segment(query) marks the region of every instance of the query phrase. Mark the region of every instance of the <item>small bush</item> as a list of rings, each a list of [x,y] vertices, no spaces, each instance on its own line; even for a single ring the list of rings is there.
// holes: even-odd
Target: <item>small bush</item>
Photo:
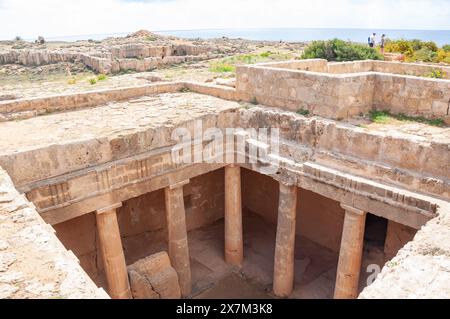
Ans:
[[[75,78],[71,78],[68,80],[68,84],[71,85],[77,84],[75,83],[77,82]]]
[[[88,79],[90,80],[88,81],[91,85],[95,85],[97,82],[98,81],[94,78],[90,78],[92,79]]]
[[[310,115],[310,111],[305,109],[299,109],[297,112],[297,114],[304,116],[308,116]]]
[[[23,41],[23,40],[20,36],[16,36],[14,39],[14,41]]]
[[[107,79],[107,76],[104,74],[100,74],[97,76],[97,80],[99,81],[103,81]]]
[[[302,59],[308,59],[321,58],[330,61],[337,61],[339,62],[344,61],[365,60],[369,59],[374,60],[382,60],[383,56],[376,50],[367,46],[344,41],[337,39],[327,41],[314,41],[306,48],[302,56]]]
[[[392,53],[399,53],[403,54],[408,57],[411,57],[414,53],[413,43],[410,41],[404,40],[402,39],[400,40],[393,41],[389,40],[387,41],[385,47],[385,52]]]
[[[149,36],[149,35],[145,37],[145,40],[148,41],[152,42],[157,40],[158,39],[154,36]]]
[[[212,72],[217,73],[221,73],[234,72],[236,71],[236,67],[233,65],[229,64],[225,62],[215,62],[217,63],[212,63],[209,70]]]
[[[419,50],[414,52],[412,56],[412,57],[406,60],[414,61],[433,62],[435,62],[437,57],[437,53],[433,51],[428,48],[425,47],[420,49]]]
[[[425,74],[425,77],[440,79],[444,78],[445,74],[446,76],[445,72],[442,71],[438,69],[435,69]]]
[[[271,56],[272,54],[272,52],[268,51],[262,53],[259,55],[263,58],[267,58]]]
[[[437,62],[443,62],[449,64],[450,64],[450,50],[448,51],[447,51],[444,49],[440,49],[437,53]]]
[[[246,55],[237,56],[236,58],[236,62],[239,63],[249,64],[253,64],[258,62],[258,56],[253,54],[244,54]]]
[[[388,40],[385,47],[385,52],[396,53],[400,53],[406,56],[406,61],[411,62],[417,61],[438,63],[442,62],[446,63],[450,63],[450,45],[445,45],[440,49],[434,42],[430,41],[412,40],[407,40],[401,39],[394,41]]]
[[[414,51],[417,51],[425,48],[434,52],[437,52],[438,48],[438,47],[435,42],[429,41],[423,41],[416,39],[410,41],[404,40],[402,41],[410,42],[412,47]]]

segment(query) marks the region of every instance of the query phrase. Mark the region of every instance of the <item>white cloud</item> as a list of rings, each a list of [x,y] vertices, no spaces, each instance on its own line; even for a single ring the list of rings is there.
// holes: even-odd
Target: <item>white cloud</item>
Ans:
[[[399,29],[450,29],[450,0],[313,0],[276,0],[105,0],[0,0],[0,38],[11,38],[17,35],[32,39],[38,35],[49,37],[61,35],[98,34],[134,31],[138,29],[161,30],[212,28],[292,27],[339,27]]]

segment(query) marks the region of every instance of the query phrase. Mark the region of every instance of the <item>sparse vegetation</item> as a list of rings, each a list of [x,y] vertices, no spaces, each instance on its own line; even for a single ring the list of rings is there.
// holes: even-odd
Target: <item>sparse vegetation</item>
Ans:
[[[158,39],[154,36],[151,36],[149,35],[144,38],[146,41],[150,41],[152,42],[157,40]]]
[[[386,44],[385,52],[392,53],[400,53],[404,55],[407,62],[415,62],[417,61],[438,63],[442,62],[450,64],[450,45],[445,45],[441,48],[437,47],[436,43],[430,41],[412,40],[407,40],[401,39],[396,41],[388,40]]]
[[[92,78],[87,81],[92,85],[95,85],[97,83],[97,79],[96,78]]]
[[[14,39],[14,41],[23,41],[23,40],[20,36],[16,36]]]
[[[253,98],[250,103],[254,105],[258,105],[258,101],[256,97],[253,97]]]
[[[76,84],[77,80],[74,78],[70,78],[67,83],[70,85],[72,85]]]
[[[446,125],[443,119],[428,119],[420,116],[418,117],[410,116],[403,114],[392,114],[388,111],[382,111],[372,110],[369,114],[370,120],[375,123],[380,124],[391,124],[396,121],[405,122],[416,122],[433,126],[441,127]]]
[[[376,50],[365,45],[357,44],[337,39],[327,41],[314,41],[306,48],[302,56],[302,59],[310,59],[321,58],[330,61],[339,61],[337,62],[360,60],[365,60],[369,59],[374,60],[382,60],[383,56]]]
[[[435,69],[429,72],[424,75],[426,77],[440,79],[444,78],[446,75],[446,73],[438,69]]]
[[[226,58],[219,61],[212,62],[210,65],[210,71],[217,73],[232,73],[236,71],[236,66],[246,64],[252,64],[271,61],[280,61],[292,59],[294,54],[265,51],[266,52],[258,53],[242,54]]]
[[[248,110],[256,106],[255,104],[243,102],[241,101],[239,101],[241,106],[245,109]]]
[[[225,62],[213,62],[215,63],[211,63],[209,71],[216,73],[225,73],[234,72],[236,71],[236,67],[233,65],[229,64]]]
[[[304,116],[308,116],[310,115],[310,111],[306,109],[301,108],[301,110],[300,108],[297,112],[297,114]]]
[[[100,74],[97,76],[97,80],[99,81],[103,81],[107,80],[107,76],[104,74]]]
[[[389,261],[387,264],[387,267],[391,268],[395,268],[396,267],[399,265],[398,262]]]
[[[186,93],[191,92],[190,89],[189,89],[185,87],[182,88],[178,91],[181,93]]]

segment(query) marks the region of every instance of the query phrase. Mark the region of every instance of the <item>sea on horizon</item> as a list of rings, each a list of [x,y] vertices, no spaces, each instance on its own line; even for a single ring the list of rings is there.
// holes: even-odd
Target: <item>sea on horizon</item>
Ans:
[[[241,38],[249,40],[283,41],[288,42],[304,42],[316,40],[327,40],[335,38],[357,42],[366,43],[369,36],[375,31],[379,37],[384,33],[390,39],[418,39],[426,41],[433,41],[440,46],[450,43],[450,30],[400,30],[378,29],[355,29],[325,28],[321,29],[317,28],[263,28],[261,29],[213,29],[191,30],[155,31],[153,32],[163,35],[180,37],[181,38],[199,38],[206,39],[226,37],[233,38]],[[104,34],[52,37],[48,37],[47,41],[67,41],[69,42],[81,40],[101,40],[112,37],[126,36],[132,32],[125,33]]]

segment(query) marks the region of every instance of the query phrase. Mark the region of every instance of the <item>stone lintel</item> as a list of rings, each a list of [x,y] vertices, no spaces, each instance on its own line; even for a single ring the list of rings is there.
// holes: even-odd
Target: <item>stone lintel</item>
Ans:
[[[183,181],[169,186],[170,191],[171,190],[175,190],[175,189],[184,187],[184,186],[189,184],[190,182],[190,180],[185,180]]]
[[[120,202],[121,203],[116,203],[106,207],[96,210],[96,212],[98,215],[112,212],[121,207],[122,207],[122,203]]]
[[[341,202],[341,207],[347,212],[362,216],[366,214],[366,212],[357,208],[343,204]]]

